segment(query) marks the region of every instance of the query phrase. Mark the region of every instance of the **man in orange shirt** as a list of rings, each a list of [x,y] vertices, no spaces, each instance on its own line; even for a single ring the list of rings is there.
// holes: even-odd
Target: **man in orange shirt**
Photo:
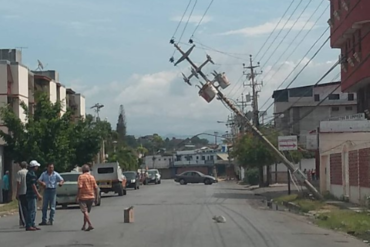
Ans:
[[[90,173],[90,168],[88,165],[84,165],[82,168],[83,175],[82,173],[78,178],[78,192],[77,197],[76,199],[80,206],[80,208],[84,216],[83,223],[84,221],[83,226],[81,230],[89,231],[94,229],[91,223],[89,216],[90,210],[91,212],[92,205],[95,201],[95,205],[97,203],[98,195],[98,187],[95,179]],[[84,228],[86,227],[86,223],[88,223],[88,228]]]

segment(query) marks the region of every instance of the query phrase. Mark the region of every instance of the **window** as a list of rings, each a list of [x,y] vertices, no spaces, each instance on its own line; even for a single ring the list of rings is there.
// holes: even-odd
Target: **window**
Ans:
[[[294,88],[289,90],[289,96],[292,97],[312,97],[313,95],[313,88],[311,87],[302,87],[300,88]]]
[[[352,111],[353,110],[352,106],[346,106],[345,109],[347,111]]]
[[[99,174],[105,174],[112,173],[114,172],[114,168],[112,167],[106,167],[104,168],[98,168],[97,170]]]
[[[330,100],[339,100],[340,99],[340,95],[338,94],[330,94],[328,98]]]
[[[339,107],[332,107],[331,109],[333,112],[338,111],[339,111]]]
[[[354,101],[354,94],[348,94],[348,101]]]
[[[314,101],[320,101],[320,95],[319,94],[315,94],[314,97]]]
[[[354,33],[352,36],[352,52],[355,53],[356,51],[356,39]]]

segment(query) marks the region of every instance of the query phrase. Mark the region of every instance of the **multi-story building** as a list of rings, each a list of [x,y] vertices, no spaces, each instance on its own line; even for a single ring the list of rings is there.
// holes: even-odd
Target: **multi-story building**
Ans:
[[[370,1],[364,0],[330,0],[331,8],[331,14],[328,23],[331,28],[331,47],[334,48],[340,49],[341,53],[341,88],[343,92],[357,93],[357,99],[358,103],[357,108],[357,113],[362,113],[366,110],[370,110],[370,58],[370,17],[369,13],[370,9]]]
[[[74,92],[67,96],[67,90],[59,81],[59,74],[55,71],[30,71],[27,67],[22,64],[22,56],[21,51],[14,49],[0,49],[0,108],[10,104],[16,115],[20,118],[22,122],[26,122],[26,114],[25,114],[22,106],[22,102],[28,106],[30,113],[33,114],[35,100],[34,96],[35,92],[41,90],[47,93],[53,103],[58,101],[62,103],[62,114],[66,111],[67,107],[75,107],[76,111],[76,116],[80,117],[85,115],[85,100],[83,96]],[[5,142],[0,138],[0,186],[2,175],[6,169],[12,171],[11,161],[7,154]],[[7,132],[7,129],[0,120],[0,129]],[[15,176],[15,174],[11,172],[11,176]],[[0,199],[2,198],[0,188]],[[11,180],[14,182],[14,178]]]
[[[297,135],[300,146],[306,147],[307,136],[311,131],[315,131],[319,126],[321,121],[327,120],[331,118],[336,117],[351,115],[357,112],[356,105],[356,93],[342,93],[339,87],[340,82],[332,82],[330,83],[320,84],[316,86],[305,86],[274,91],[273,95],[274,103],[274,107],[275,125],[277,129],[285,135]],[[318,106],[316,105],[323,100],[323,102]],[[299,121],[304,118],[304,121]]]

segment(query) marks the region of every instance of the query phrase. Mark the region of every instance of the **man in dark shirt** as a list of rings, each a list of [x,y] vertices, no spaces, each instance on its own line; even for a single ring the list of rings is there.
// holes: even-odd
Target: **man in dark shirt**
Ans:
[[[35,220],[37,209],[37,199],[41,200],[42,198],[37,188],[37,180],[38,178],[35,172],[40,166],[40,165],[37,161],[33,160],[29,163],[29,171],[27,172],[26,179],[27,190],[26,191],[27,205],[28,213],[26,223],[26,231],[30,231],[41,230],[35,226]]]

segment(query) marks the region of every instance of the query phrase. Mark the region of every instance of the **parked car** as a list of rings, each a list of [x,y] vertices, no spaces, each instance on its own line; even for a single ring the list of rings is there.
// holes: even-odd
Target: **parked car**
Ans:
[[[158,169],[150,169],[147,171],[148,173],[147,183],[161,184],[161,176]]]
[[[116,163],[109,163],[95,164],[92,168],[92,173],[94,176],[101,191],[105,193],[113,192],[118,194],[120,196],[126,195],[127,191],[126,190],[126,185],[127,181],[126,177],[122,174],[122,170],[118,162],[114,162]]]
[[[140,188],[140,181],[139,174],[137,172],[133,171],[126,171],[122,173],[126,178],[127,179],[126,188],[134,188],[135,190]]]
[[[181,185],[185,185],[188,183],[203,183],[206,185],[210,185],[214,183],[217,183],[218,181],[215,177],[207,175],[204,174],[198,171],[187,171],[180,174],[176,174],[175,177],[174,181],[180,183]]]
[[[65,173],[60,173],[60,174],[63,178],[65,182],[64,183],[62,187],[58,186],[56,190],[56,205],[60,205],[64,208],[68,208],[68,205],[73,205],[77,204],[76,200],[78,189],[78,178],[81,173],[79,172],[67,172]],[[101,204],[101,199],[100,190],[98,187],[98,197],[97,204],[94,206],[100,206]]]

